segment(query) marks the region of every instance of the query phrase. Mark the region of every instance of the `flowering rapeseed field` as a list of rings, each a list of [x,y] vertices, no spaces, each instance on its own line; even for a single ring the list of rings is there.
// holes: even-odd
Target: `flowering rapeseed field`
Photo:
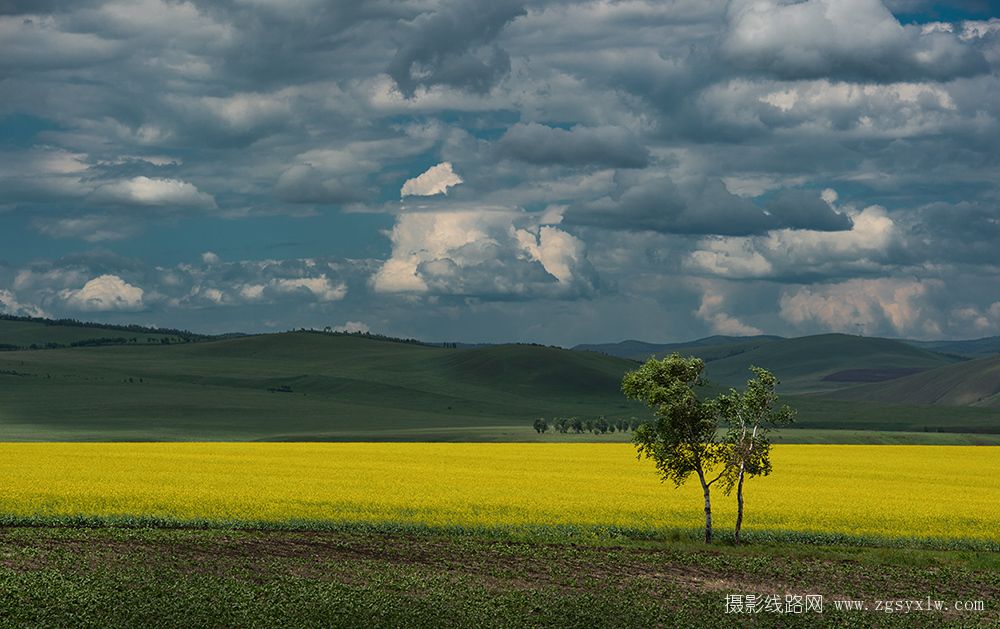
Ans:
[[[695,476],[680,488],[660,483],[649,460],[637,461],[634,448],[627,444],[236,443],[106,444],[68,443],[12,444],[0,444],[0,515],[26,518],[78,516],[159,518],[180,521],[298,523],[369,523],[443,527],[601,530],[607,528],[634,530],[695,529],[704,525],[702,492]],[[1000,457],[989,447],[781,445],[773,449],[774,474],[747,481],[744,530],[806,531],[865,536],[959,538],[1000,541]],[[735,499],[713,490],[714,525],[720,530],[733,527]]]

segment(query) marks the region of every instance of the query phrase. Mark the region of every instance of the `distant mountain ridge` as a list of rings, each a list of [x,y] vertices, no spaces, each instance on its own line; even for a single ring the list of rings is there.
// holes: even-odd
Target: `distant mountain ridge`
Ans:
[[[820,395],[835,390],[852,388],[861,383],[881,382],[909,376],[917,371],[930,372],[963,360],[960,356],[938,353],[903,341],[838,334],[825,334],[796,338],[784,338],[764,335],[749,337],[714,336],[687,343],[657,344],[630,341],[614,344],[576,346],[574,350],[587,349],[641,361],[653,356],[659,359],[673,352],[699,357],[706,362],[706,374],[709,380],[724,387],[742,387],[751,376],[750,366],[764,366],[778,377],[786,394]],[[892,401],[907,401],[901,395]]]
[[[947,341],[918,341],[902,339],[902,342],[940,353],[970,358],[976,358],[1000,353],[1000,336],[994,336],[971,340]]]
[[[716,335],[692,341],[679,343],[656,344],[635,340],[628,340],[617,343],[591,344],[581,344],[570,348],[575,351],[590,351],[602,353],[622,358],[643,359],[647,358],[651,355],[669,353],[686,349],[724,345],[755,341],[766,341],[783,340],[780,336],[761,335],[746,337],[738,337]]]

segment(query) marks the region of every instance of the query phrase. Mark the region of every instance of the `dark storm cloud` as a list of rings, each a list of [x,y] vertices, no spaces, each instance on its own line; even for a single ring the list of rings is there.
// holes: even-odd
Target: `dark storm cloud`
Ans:
[[[772,219],[752,203],[730,193],[721,181],[706,180],[680,187],[668,176],[659,176],[654,178],[632,181],[622,178],[616,190],[609,196],[590,202],[570,206],[564,216],[564,223],[571,225],[582,225],[619,230],[647,231],[678,234],[714,234],[736,236],[759,234],[774,226]]]
[[[374,195],[373,191],[366,189],[364,183],[358,181],[356,177],[340,180],[326,176],[308,164],[297,164],[284,172],[279,178],[272,192],[273,196],[279,200],[291,203],[329,205],[337,205],[371,200]]]
[[[482,93],[489,91],[497,81],[510,72],[510,58],[507,52],[492,42],[509,22],[527,13],[522,2],[500,0],[483,4],[474,0],[461,0],[446,4],[432,13],[419,16],[404,31],[402,41],[386,70],[403,94],[409,98],[413,97],[418,86],[448,85]]]
[[[649,154],[627,129],[612,127],[590,128],[578,125],[568,130],[553,128],[535,123],[514,125],[497,141],[496,148],[498,156],[522,160],[528,163],[578,165],[597,164],[621,168],[643,168],[649,164]]]
[[[818,191],[791,189],[782,189],[773,198],[765,202],[765,207],[781,228],[804,229],[819,231],[838,231],[849,230],[853,223],[847,215],[834,211],[821,197]]]
[[[987,203],[963,201],[955,204],[943,202],[928,205],[919,211],[919,219],[912,228],[913,252],[918,252],[928,260],[992,265],[997,263],[1000,240],[1000,202]]]

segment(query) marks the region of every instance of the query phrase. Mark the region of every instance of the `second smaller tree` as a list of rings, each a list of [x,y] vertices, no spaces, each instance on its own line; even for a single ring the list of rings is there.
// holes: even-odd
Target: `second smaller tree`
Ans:
[[[794,423],[795,412],[786,405],[775,411],[774,406],[777,400],[776,388],[779,382],[767,369],[751,366],[756,378],[750,380],[742,393],[730,388],[729,394],[720,395],[714,403],[718,417],[730,427],[722,442],[727,450],[726,473],[722,480],[724,492],[728,495],[735,485],[737,492],[737,517],[735,527],[735,544],[739,546],[744,507],[743,487],[746,476],[767,476],[771,471],[770,453],[771,445],[768,435],[771,429]]]

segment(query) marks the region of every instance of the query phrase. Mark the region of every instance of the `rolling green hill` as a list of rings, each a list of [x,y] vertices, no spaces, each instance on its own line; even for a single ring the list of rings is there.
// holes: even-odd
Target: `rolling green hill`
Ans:
[[[829,393],[824,396],[833,399],[858,401],[901,402],[950,406],[972,406],[1000,408],[1000,356],[993,355],[947,366],[886,382],[857,386]]]
[[[882,370],[898,368],[934,368],[955,363],[956,359],[888,339],[859,337],[842,334],[821,335],[772,341],[756,345],[744,343],[734,346],[717,346],[691,349],[684,353],[703,358],[707,362],[706,372],[709,379],[726,387],[742,387],[752,375],[748,368],[752,365],[767,368],[781,380],[780,390],[787,394],[812,394],[850,386],[852,382],[823,380],[828,376],[849,370]]]
[[[159,330],[138,326],[114,326],[91,324],[68,320],[58,321],[0,315],[0,350],[31,349],[48,349],[59,347],[113,345],[138,345],[180,343],[206,339],[207,337],[184,331],[170,330]]]
[[[0,352],[0,439],[183,440],[277,439],[302,440],[430,440],[500,438],[509,426],[528,431],[537,417],[565,416],[627,418],[644,412],[640,405],[628,402],[620,392],[621,377],[635,363],[608,356],[533,346],[499,346],[471,349],[450,349],[320,332],[297,332],[151,347],[131,345]]]

